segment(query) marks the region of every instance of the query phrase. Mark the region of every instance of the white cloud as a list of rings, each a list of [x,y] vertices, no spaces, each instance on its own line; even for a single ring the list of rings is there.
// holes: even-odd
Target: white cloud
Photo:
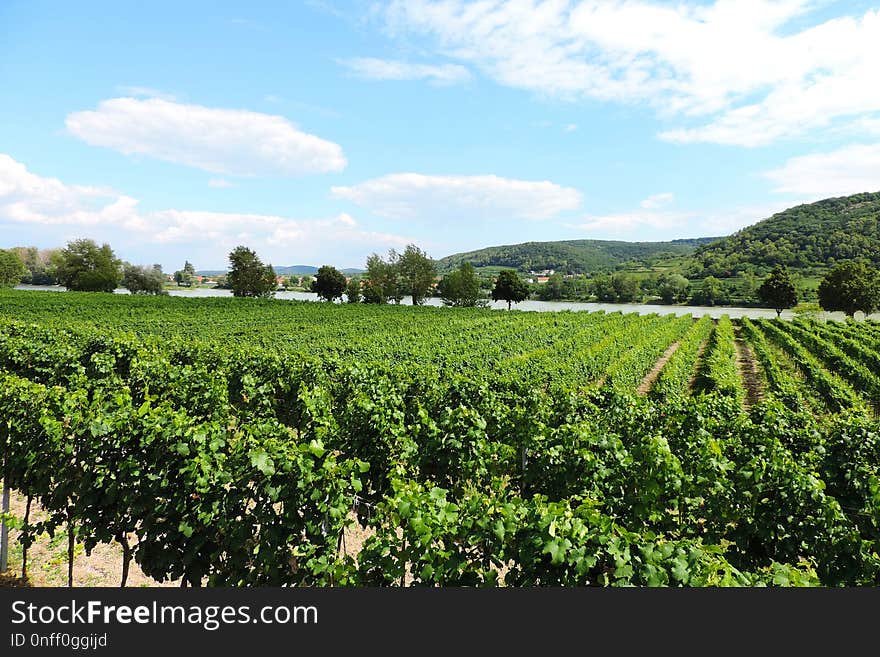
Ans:
[[[642,210],[631,212],[616,213],[604,215],[588,215],[583,223],[578,224],[573,227],[586,231],[623,236],[629,241],[638,241],[642,239],[632,231],[646,228],[664,230],[679,228],[687,225],[689,220],[695,215],[691,213],[667,212],[660,212],[653,210]]]
[[[385,5],[384,18],[387,31],[394,36],[418,36],[421,46],[478,69],[502,85],[567,99],[591,98],[625,103],[646,102],[667,119],[679,117],[690,124],[662,132],[661,138],[678,142],[704,141],[754,146],[880,111],[880,86],[876,82],[880,45],[880,10],[870,10],[859,16],[844,16],[819,22],[812,11],[821,4],[810,0],[718,0],[710,4],[686,0],[670,4],[644,0],[518,1],[486,0],[474,3],[463,0],[393,0]]]
[[[776,213],[807,201],[806,199],[792,200],[778,200],[763,204],[753,204],[728,207],[721,210],[707,210],[699,211],[689,210],[675,211],[646,207],[645,202],[657,197],[672,198],[671,194],[657,194],[640,203],[642,209],[601,215],[589,215],[580,223],[566,226],[581,231],[589,238],[622,239],[629,241],[649,241],[679,238],[710,237],[727,235],[771,216]]]
[[[135,97],[157,98],[169,101],[173,101],[176,100],[175,96],[160,90],[151,87],[120,85],[115,88],[126,96]]]
[[[574,123],[569,123],[564,127],[564,131],[567,132],[573,132],[577,130],[578,129],[578,125]]]
[[[670,204],[674,199],[674,194],[667,192],[652,195],[641,201],[640,206],[645,209],[656,209]]]
[[[774,191],[804,195],[811,200],[864,192],[880,192],[880,143],[847,146],[830,152],[811,154],[790,159],[780,168],[766,172],[764,175],[776,185]]]
[[[142,154],[220,174],[247,176],[256,175],[276,175],[287,176],[342,171],[347,163],[340,145],[301,131],[284,117],[242,110],[223,109],[183,104],[161,99],[116,98],[100,102],[96,111],[73,112],[65,120],[69,133],[91,145],[107,147],[125,154]]]
[[[529,219],[548,219],[564,211],[577,209],[581,204],[581,195],[577,190],[546,181],[527,181],[503,178],[493,175],[465,176],[445,176],[402,173],[388,175],[346,187],[331,187],[333,196],[351,201],[378,215],[396,219],[421,219],[443,221],[472,221],[486,219],[524,218]]]
[[[400,247],[413,240],[402,236],[366,230],[351,216],[344,213],[331,218],[313,219],[294,219],[273,215],[168,209],[152,212],[140,212],[138,200],[105,188],[67,184],[55,178],[46,178],[28,171],[26,167],[6,154],[0,154],[0,224],[87,227],[91,229],[116,229],[136,238],[140,242],[195,245],[206,244],[216,248],[225,248],[245,240],[254,245],[270,247],[299,247],[304,254],[320,244],[363,244],[370,247]]]
[[[216,188],[220,189],[231,188],[236,185],[225,179],[219,178],[217,179],[210,179],[208,182],[208,186],[212,188]]]
[[[443,64],[439,65],[419,64],[395,60],[387,60],[375,58],[355,58],[346,60],[339,60],[339,63],[347,67],[360,77],[372,80],[393,80],[400,81],[425,79],[437,84],[452,84],[468,81],[471,77],[470,72],[463,66],[455,64]]]

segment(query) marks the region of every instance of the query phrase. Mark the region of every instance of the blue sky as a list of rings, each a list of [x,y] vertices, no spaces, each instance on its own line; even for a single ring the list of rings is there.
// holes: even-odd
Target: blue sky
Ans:
[[[186,258],[202,269],[224,268],[229,250],[246,243],[272,264],[362,266],[368,254],[415,243],[435,257],[495,244],[582,238],[652,240],[727,234],[794,204],[880,188],[880,6],[870,3],[796,0],[539,2],[392,0],[388,2],[48,2],[3,0],[0,11],[0,246],[57,247],[78,236],[109,242],[124,260],[179,270]]]

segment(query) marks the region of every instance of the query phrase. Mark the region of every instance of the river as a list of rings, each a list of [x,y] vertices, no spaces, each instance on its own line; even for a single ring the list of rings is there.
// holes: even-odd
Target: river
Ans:
[[[545,312],[562,311],[597,311],[635,313],[643,315],[655,313],[660,314],[690,315],[694,317],[701,317],[705,315],[716,318],[726,314],[732,318],[772,318],[777,315],[773,309],[718,306],[711,307],[652,304],[618,303],[606,303],[527,300],[513,305],[513,309],[525,311]],[[169,290],[169,296],[194,297],[224,297],[231,296],[231,290],[208,288],[181,288]],[[319,301],[317,294],[308,292],[280,291],[275,293],[275,298],[285,300]],[[17,285],[16,290],[66,291],[62,286],[43,286]],[[494,310],[507,310],[507,302],[492,302],[488,307]],[[846,316],[842,313],[825,313],[822,318],[842,320]],[[440,298],[428,298],[424,304],[430,306],[444,306]],[[796,316],[790,311],[783,311],[782,317],[787,320]],[[411,305],[411,299],[407,297],[403,300],[402,305]],[[114,291],[119,294],[128,294],[127,290],[121,288]],[[870,318],[880,318],[880,314],[873,314]]]

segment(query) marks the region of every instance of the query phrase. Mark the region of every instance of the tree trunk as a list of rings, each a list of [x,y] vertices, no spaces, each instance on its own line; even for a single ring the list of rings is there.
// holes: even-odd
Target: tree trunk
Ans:
[[[122,547],[123,551],[122,574],[120,587],[125,587],[129,573],[131,558],[131,549],[127,537],[123,532],[117,538],[117,540]]]
[[[23,543],[22,550],[22,580],[27,580],[27,554],[28,550],[29,522],[29,517],[32,500],[32,495],[28,495],[27,498],[24,519],[24,524],[22,530]]]
[[[508,310],[511,310],[511,304],[512,304],[511,300],[508,300]]]
[[[73,520],[68,513],[68,523],[67,521],[68,529],[68,587],[73,587],[73,571],[75,539]]]

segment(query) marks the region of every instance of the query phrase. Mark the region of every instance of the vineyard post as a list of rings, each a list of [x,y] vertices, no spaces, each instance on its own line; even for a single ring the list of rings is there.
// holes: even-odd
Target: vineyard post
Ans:
[[[6,522],[6,516],[9,512],[10,502],[10,492],[7,483],[7,478],[4,477],[2,496],[2,518],[0,518],[0,573],[6,572],[8,564],[8,526]]]

